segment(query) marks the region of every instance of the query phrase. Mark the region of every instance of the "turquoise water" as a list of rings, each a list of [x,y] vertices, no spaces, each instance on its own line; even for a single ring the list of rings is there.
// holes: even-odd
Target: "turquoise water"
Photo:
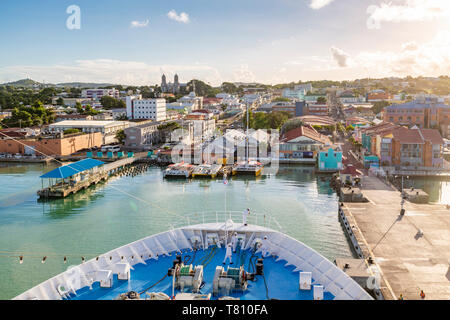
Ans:
[[[112,178],[108,183],[99,185],[65,199],[48,202],[38,202],[36,192],[41,186],[39,175],[55,167],[49,166],[0,164],[0,299],[9,299],[80,262],[83,255],[87,260],[112,249],[155,233],[167,230],[171,223],[176,223],[179,215],[188,214],[200,211],[233,210],[241,212],[245,208],[250,208],[252,212],[266,213],[275,217],[286,233],[310,246],[329,259],[353,256],[338,220],[337,211],[338,204],[336,194],[328,187],[328,181],[323,181],[314,175],[312,167],[285,166],[281,168],[276,176],[234,178],[225,186],[221,180],[163,181],[161,168],[151,167],[146,173],[133,177]],[[23,263],[19,264],[19,255],[24,255]],[[46,262],[41,264],[42,256],[47,256]],[[67,264],[63,263],[63,256],[67,256]]]

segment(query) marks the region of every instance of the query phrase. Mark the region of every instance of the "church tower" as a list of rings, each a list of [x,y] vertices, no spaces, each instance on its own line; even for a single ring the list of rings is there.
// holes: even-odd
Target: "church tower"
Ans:
[[[173,90],[174,92],[172,93],[179,93],[180,91],[179,79],[177,74],[175,74],[174,79],[174,85]]]
[[[168,92],[167,87],[166,77],[164,73],[162,76],[161,88],[162,92],[167,92],[167,90]]]

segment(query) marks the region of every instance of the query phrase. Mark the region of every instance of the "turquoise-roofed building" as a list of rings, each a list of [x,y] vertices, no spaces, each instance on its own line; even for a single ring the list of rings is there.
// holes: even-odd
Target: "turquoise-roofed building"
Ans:
[[[365,156],[364,159],[364,167],[366,168],[375,167],[379,167],[380,161],[380,160],[377,156],[371,155],[369,156]]]
[[[371,148],[372,144],[371,140],[371,136],[366,134],[364,131],[361,136],[361,139],[362,147],[366,149],[367,150],[372,150]]]
[[[341,169],[342,169],[343,165],[342,164],[343,155],[341,150],[335,150],[332,148],[327,149],[329,150],[324,150],[319,152],[318,155],[318,165],[319,171],[337,171]]]

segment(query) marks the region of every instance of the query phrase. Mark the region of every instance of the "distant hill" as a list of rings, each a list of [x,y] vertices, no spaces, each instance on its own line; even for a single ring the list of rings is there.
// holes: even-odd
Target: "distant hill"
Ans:
[[[36,87],[61,87],[84,88],[95,88],[113,86],[119,86],[109,83],[88,83],[78,82],[60,83],[56,84],[44,83],[46,84],[30,79],[22,79],[17,81],[0,84],[0,85],[9,86],[29,88]]]
[[[1,85],[4,85],[20,87],[30,87],[43,85],[43,84],[38,82],[31,79],[21,79],[21,80],[5,83]]]
[[[118,86],[117,84],[105,83],[92,83],[74,82],[70,82],[68,83],[59,83],[55,86],[61,87],[65,87],[84,88],[97,88],[101,87]]]

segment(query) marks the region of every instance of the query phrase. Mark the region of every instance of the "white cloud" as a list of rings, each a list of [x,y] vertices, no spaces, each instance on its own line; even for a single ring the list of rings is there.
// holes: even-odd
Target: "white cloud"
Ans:
[[[310,5],[311,8],[314,9],[320,9],[326,6],[335,0],[311,0]]]
[[[333,46],[330,49],[333,59],[335,60],[339,67],[348,67],[349,55],[342,50]]]
[[[412,42],[403,43],[402,46],[402,50],[405,51],[413,51],[418,49],[419,47],[416,41],[410,41]]]
[[[389,51],[361,52],[354,60],[357,65],[367,70],[374,70],[384,75],[400,75],[398,76],[410,75],[414,76],[425,75],[434,76],[450,74],[450,35],[448,31],[442,31],[435,38],[424,44],[418,44],[415,42],[408,42],[403,44],[399,52]]]
[[[144,27],[148,26],[149,22],[148,18],[147,20],[141,22],[139,21],[132,21],[131,23],[131,27],[135,28]]]
[[[185,23],[189,23],[190,21],[188,13],[182,12],[178,15],[175,10],[170,10],[167,15],[169,18],[178,22]]]
[[[258,80],[257,79],[254,73],[250,70],[248,65],[247,64],[243,64],[233,70],[233,81],[238,82],[255,82]]]
[[[151,65],[144,62],[134,61],[126,61],[107,59],[97,59],[93,60],[78,60],[70,65],[60,64],[44,66],[38,66],[20,65],[4,67],[0,67],[0,82],[5,82],[29,77],[37,81],[44,81],[48,83],[73,82],[89,82],[108,83],[130,85],[150,85],[161,82],[161,69],[168,75],[178,73],[181,81],[188,81],[194,78],[208,82],[214,85],[220,85],[222,81],[221,75],[217,69],[207,65],[191,64],[193,65]]]
[[[369,16],[367,23],[368,29],[379,29],[382,22],[398,22],[425,21],[437,20],[441,18],[450,19],[450,0],[402,0],[402,4],[394,4],[391,2],[378,5],[372,5],[368,7],[367,12]]]

